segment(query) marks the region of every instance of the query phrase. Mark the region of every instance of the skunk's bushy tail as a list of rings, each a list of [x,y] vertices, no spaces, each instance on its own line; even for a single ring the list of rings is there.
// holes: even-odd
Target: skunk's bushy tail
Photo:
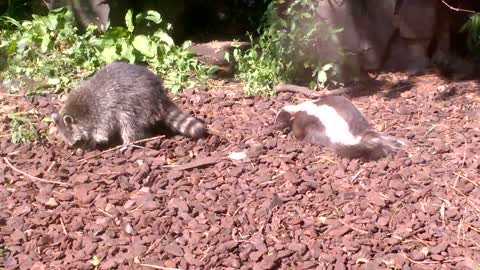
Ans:
[[[358,158],[370,160],[377,160],[385,157],[388,155],[398,152],[405,143],[393,137],[389,136],[383,135],[373,130],[369,130],[363,135],[362,139],[358,144],[354,145],[336,145],[335,148],[336,153],[339,155],[351,158]]]

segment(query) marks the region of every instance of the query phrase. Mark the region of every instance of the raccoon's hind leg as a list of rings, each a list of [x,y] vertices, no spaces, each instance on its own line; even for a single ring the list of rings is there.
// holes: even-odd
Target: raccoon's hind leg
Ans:
[[[122,126],[120,133],[120,135],[122,139],[123,144],[126,144],[124,145],[130,144],[136,141],[144,138],[144,134],[135,130],[137,129],[131,126],[127,125],[128,126]]]
[[[145,137],[144,129],[135,125],[133,120],[126,114],[121,114],[119,118],[120,126],[120,134],[122,141],[124,145],[130,144]]]

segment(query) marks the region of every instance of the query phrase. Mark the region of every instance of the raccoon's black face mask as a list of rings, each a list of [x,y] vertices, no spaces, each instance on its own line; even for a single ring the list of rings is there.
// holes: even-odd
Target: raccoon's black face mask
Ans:
[[[81,129],[76,125],[75,120],[72,116],[68,115],[60,115],[55,113],[51,116],[58,130],[59,134],[65,143],[72,147],[78,147],[83,145],[85,141],[86,132]]]

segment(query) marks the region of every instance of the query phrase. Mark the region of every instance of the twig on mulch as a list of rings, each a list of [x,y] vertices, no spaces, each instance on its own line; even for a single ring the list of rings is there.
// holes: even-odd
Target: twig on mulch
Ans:
[[[68,235],[64,222],[62,217],[60,217],[60,221],[62,228],[62,230],[65,236],[69,236]]]
[[[404,259],[405,258],[409,261],[415,264],[439,264],[442,262],[436,261],[417,261],[412,259],[408,257],[408,255],[403,252],[400,253],[403,255]]]
[[[324,161],[327,161],[333,164],[337,164],[338,163],[334,160],[326,156],[321,156],[319,157],[320,159],[311,163],[315,164],[320,163]]]
[[[283,92],[288,92],[299,93],[304,95],[310,98],[318,98],[323,96],[327,96],[347,94],[355,92],[367,86],[364,85],[358,85],[347,87],[341,87],[336,89],[330,90],[324,94],[320,94],[306,87],[290,84],[285,84],[281,83],[274,87],[273,90],[278,93]],[[392,92],[404,89],[405,88],[410,87],[414,85],[414,83],[409,83],[397,86],[390,89],[385,89],[377,92]]]
[[[171,168],[175,170],[181,170],[179,171],[186,170],[201,167],[218,163],[220,160],[227,159],[227,157],[222,155],[218,156],[208,157],[196,159],[188,163],[180,165],[173,165],[163,166],[166,167]]]
[[[365,169],[360,169],[350,180],[351,183],[353,183],[357,178],[364,170]]]
[[[156,239],[147,249],[142,256],[144,256],[148,254],[149,253],[161,243],[161,239]]]
[[[285,84],[281,83],[272,88],[274,89],[273,90],[278,93],[283,92],[288,92],[299,93],[304,95],[308,97],[319,97],[320,95],[309,89],[309,88],[291,84]]]
[[[97,209],[98,211],[111,218],[113,218],[113,215],[102,209],[98,208]]]
[[[129,144],[124,145],[126,144],[119,145],[113,148],[105,150],[97,154],[92,155],[88,157],[78,160],[78,162],[85,162],[90,159],[100,156],[107,153],[115,151],[124,147],[132,146],[133,145],[137,143],[145,142],[154,140],[165,137],[164,135],[158,135],[160,136],[152,137],[135,141]]]
[[[340,223],[350,228],[354,231],[358,232],[362,234],[371,234],[369,233],[371,232],[367,231],[357,228],[356,227],[341,220],[339,220]]]
[[[128,145],[134,148],[136,148],[144,150],[156,150],[151,148],[150,148],[137,145],[133,144],[130,144],[132,145]]]
[[[232,238],[235,242],[239,242],[240,243],[245,242],[253,244],[256,244],[253,241],[249,240],[237,239],[235,236],[237,232],[237,230],[235,227],[232,231]],[[241,235],[239,236],[243,238],[241,234],[239,234]]]
[[[476,187],[480,186],[477,183],[470,179],[466,176],[456,172],[453,172],[453,174],[469,182],[475,186]]]
[[[467,145],[467,140],[465,137],[465,141],[464,148],[463,157],[462,161],[461,166],[465,166],[466,155]]]
[[[156,269],[169,270],[181,270],[178,268],[174,268],[164,267],[156,265],[150,264],[141,263],[138,265],[142,266],[149,267]]]
[[[17,98],[26,97],[23,95],[17,94],[13,94],[0,92],[0,95],[11,97],[19,97]]]
[[[453,187],[450,187],[452,190],[460,194],[467,202],[476,212],[480,213],[480,207],[475,204],[468,196],[456,188],[452,186]]]
[[[46,183],[62,185],[63,186],[71,186],[71,185],[67,183],[49,180],[47,180],[33,176],[13,166],[8,159],[8,158],[5,157],[3,158],[6,164],[13,170],[23,175],[28,177],[32,180]]]
[[[274,87],[273,90],[278,93],[283,92],[288,92],[299,93],[304,95],[310,98],[317,98],[322,96],[337,95],[345,94],[350,92],[354,92],[352,91],[358,88],[359,87],[342,87],[328,91],[328,93],[322,95],[306,87],[296,85],[292,84],[285,84],[281,83]]]
[[[207,243],[207,248],[204,252],[204,254],[200,260],[200,261],[204,261],[206,257],[207,257],[209,252],[213,247],[214,246],[209,246]]]
[[[49,167],[48,166],[47,172],[51,172],[50,171],[53,167],[53,165],[54,167],[56,163],[54,160]]]
[[[442,261],[442,263],[449,263],[460,262],[465,260],[465,258],[457,258],[453,259],[447,260]]]

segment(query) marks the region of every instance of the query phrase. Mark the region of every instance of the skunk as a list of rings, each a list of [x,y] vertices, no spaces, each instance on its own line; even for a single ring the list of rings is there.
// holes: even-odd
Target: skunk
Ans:
[[[273,127],[275,129],[287,129],[292,131],[294,137],[308,143],[321,145],[332,148],[337,155],[353,159],[356,158],[370,160],[377,160],[385,157],[390,154],[398,152],[401,146],[406,144],[405,143],[393,137],[382,135],[373,128],[366,119],[350,100],[342,96],[327,96],[314,100],[306,101],[296,105],[286,105],[277,113]]]

